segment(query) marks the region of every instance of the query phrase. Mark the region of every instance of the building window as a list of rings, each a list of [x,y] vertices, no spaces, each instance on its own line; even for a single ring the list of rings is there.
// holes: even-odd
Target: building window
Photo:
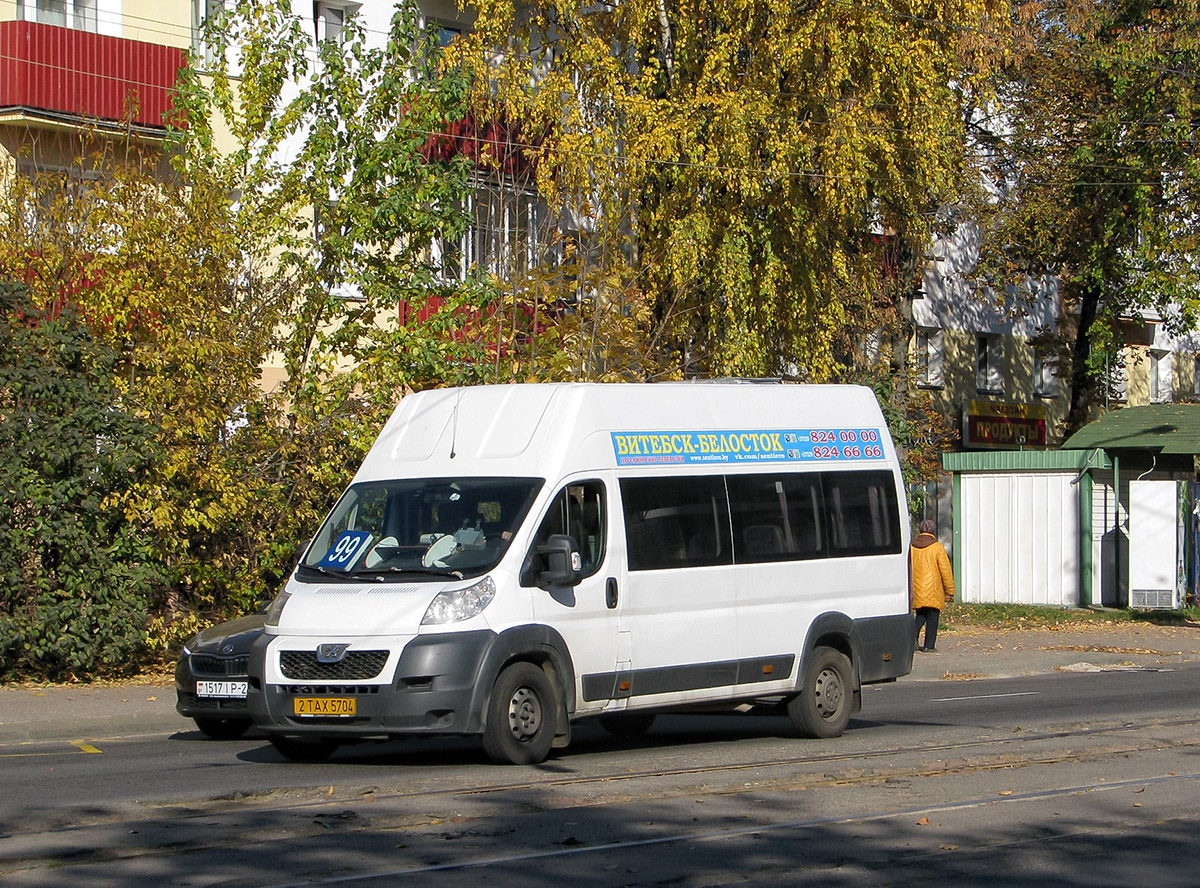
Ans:
[[[222,10],[224,0],[193,0],[192,8],[193,30],[193,50],[207,62],[212,62],[212,48],[209,42],[205,40],[205,29],[210,21],[215,21]]]
[[[91,33],[97,33],[97,17],[96,0],[17,0],[17,17],[21,20],[84,31]]]
[[[1107,401],[1125,402],[1127,395],[1127,352],[1126,348],[1122,348],[1106,360],[1106,370],[1102,379],[1105,399]]]
[[[1151,403],[1162,403],[1171,401],[1173,396],[1173,354],[1168,351],[1152,350],[1149,355],[1149,391]]]
[[[1058,384],[1057,362],[1049,351],[1041,348],[1035,348],[1033,360],[1033,391],[1035,395],[1042,397],[1052,397],[1057,394]]]
[[[942,330],[930,328],[918,328],[916,332],[916,368],[918,384],[923,387],[938,388],[944,387],[944,334]]]
[[[976,378],[977,389],[980,393],[993,394],[1003,394],[1003,379],[1002,375],[1003,345],[1001,337],[994,335],[978,335],[977,342]]]
[[[545,222],[546,211],[544,203],[528,191],[508,188],[493,183],[478,185],[468,197],[465,208],[469,226],[459,238],[435,237],[431,249],[431,259],[445,281],[465,280],[473,268],[493,274],[505,281],[516,280],[545,260],[539,229]]]
[[[345,26],[348,19],[358,8],[358,4],[353,4],[333,2],[314,2],[313,11],[315,36],[318,42],[328,42],[339,44],[345,41]]]
[[[338,250],[345,249],[349,234],[348,223],[339,217],[337,202],[332,202],[325,207],[315,207],[313,225],[314,248],[318,257],[318,268],[332,296],[350,301],[363,301],[365,297],[357,284],[347,279],[345,270],[338,255]]]

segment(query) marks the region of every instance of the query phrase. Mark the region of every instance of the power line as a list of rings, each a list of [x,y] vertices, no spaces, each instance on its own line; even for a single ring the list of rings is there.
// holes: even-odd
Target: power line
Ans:
[[[707,164],[691,161],[681,161],[658,158],[628,159],[625,161],[654,164],[666,167],[701,169],[723,174],[759,175],[857,181],[917,181],[901,177],[833,175],[816,171],[781,171],[776,169],[746,167],[724,164]],[[853,3],[848,0],[828,0],[832,4],[881,13],[900,19],[998,37],[996,33],[946,23],[941,20],[907,14],[880,7]],[[850,128],[866,133],[891,133],[899,135],[910,135],[915,131],[906,128],[834,121],[807,121],[806,126],[843,127]],[[157,84],[104,74],[87,72],[86,76],[131,86],[163,88],[163,84]],[[40,68],[71,73],[84,73],[64,65],[57,65],[25,59],[19,60]],[[1099,171],[1106,170],[1113,172],[1139,172],[1138,168],[1104,164],[1079,164]],[[1155,185],[1159,183],[1132,183],[1086,182],[1075,184],[1101,186],[1112,184],[1133,184]],[[170,24],[146,17],[129,15],[125,18],[160,24]],[[544,146],[518,145],[514,147],[526,150],[548,151]],[[1156,123],[1152,120],[1130,122],[1130,126],[1150,126]],[[947,137],[957,135],[957,130],[942,130],[940,134]],[[316,44],[305,53],[311,58],[316,58]],[[290,13],[291,17],[299,21],[307,20],[298,13]],[[364,27],[360,29],[365,33],[386,33]],[[1103,145],[1102,139],[1078,144]],[[1158,70],[1182,74],[1174,69],[1154,68]],[[1160,141],[1187,144],[1186,139],[1178,142],[1174,139]],[[919,150],[900,146],[897,151]],[[590,155],[599,158],[608,156],[598,152]],[[1114,140],[1112,144],[1128,144]],[[1147,144],[1151,140],[1136,140]],[[445,135],[439,132],[428,135]]]
[[[747,175],[774,178],[878,183],[899,182],[918,185],[923,180],[893,176],[870,176],[826,173],[814,170],[798,171],[764,167],[747,167],[725,164],[708,164],[694,161],[674,160],[662,158],[637,158],[626,155],[618,160],[625,164],[642,164],[670,169],[691,169],[726,175]],[[35,66],[65,72],[82,74],[130,86],[141,86],[157,89],[174,89],[160,84],[89,72],[80,72],[76,69],[25,60],[0,54],[0,60],[24,61]],[[530,143],[506,142],[505,147],[515,151],[579,155],[598,160],[612,160],[614,156],[599,152],[581,152],[577,149],[550,147]],[[449,138],[475,143],[484,147],[496,144],[494,139],[438,130],[403,128],[407,132],[429,138]],[[1136,186],[1157,187],[1161,182],[1100,181],[1087,182],[1063,180],[1062,184],[1070,183],[1081,187]],[[1138,168],[1097,164],[1091,165],[1081,164],[1099,171],[1106,170],[1114,172],[1142,172]],[[866,130],[900,133],[909,132],[900,128],[884,127]],[[896,150],[911,152],[920,149],[903,147]]]
[[[961,33],[968,33],[1000,40],[1006,40],[1008,35],[997,31],[949,23],[941,20],[901,12],[873,5],[851,2],[851,0],[825,0],[831,4],[867,11],[878,12],[893,18],[935,26]],[[1199,74],[1179,69],[1148,64],[1120,56],[1086,52],[1076,47],[1067,47],[1068,53],[1096,61],[1118,62],[1132,67],[1194,79],[1200,76]]]
[[[132,87],[141,87],[158,90],[174,90],[174,84],[158,83],[96,72],[85,72],[71,67],[26,59],[22,57],[0,54],[0,61],[20,62],[39,69],[83,76]],[[798,128],[815,127],[852,129],[864,133],[889,133],[899,135],[911,135],[915,131],[901,127],[828,120],[830,121],[806,121]],[[1163,144],[1167,143],[1188,144],[1186,137],[1181,135],[1180,139],[1086,140],[1073,140],[1076,146],[1111,144],[1115,146],[1134,144]],[[709,165],[692,162],[646,159],[641,162],[680,166],[707,167],[714,171],[764,173],[768,171],[763,168],[750,168],[727,165]],[[1126,126],[1138,129],[1155,126],[1176,125],[1181,121],[1148,119],[1121,122]],[[1081,166],[1107,170],[1136,172],[1139,168],[1107,164],[1076,164]],[[513,146],[525,150],[544,150],[539,146],[529,144]],[[934,135],[955,136],[959,131],[939,130]],[[758,134],[762,139],[770,138],[774,133],[761,129]],[[907,151],[920,149],[898,146],[897,150]]]

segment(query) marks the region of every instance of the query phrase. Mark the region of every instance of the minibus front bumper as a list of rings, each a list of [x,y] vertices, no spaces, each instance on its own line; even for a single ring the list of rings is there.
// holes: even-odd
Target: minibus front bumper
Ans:
[[[343,741],[378,739],[415,734],[474,734],[482,731],[482,712],[490,682],[484,680],[490,665],[498,654],[498,636],[488,629],[468,632],[416,636],[404,646],[389,682],[295,680],[277,683],[264,681],[266,657],[280,655],[270,649],[271,636],[264,636],[252,651],[248,705],[256,726],[270,733],[285,736],[338,739]]]

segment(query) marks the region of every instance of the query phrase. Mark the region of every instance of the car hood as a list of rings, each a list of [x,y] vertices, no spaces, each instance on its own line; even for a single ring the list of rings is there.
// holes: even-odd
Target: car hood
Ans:
[[[265,614],[257,613],[213,625],[200,632],[187,646],[193,654],[200,651],[216,653],[248,653],[255,639],[262,633],[265,622]],[[227,650],[228,644],[233,646],[231,650]]]
[[[278,624],[268,630],[271,634],[320,636],[407,633],[415,632],[431,602],[442,590],[453,585],[468,585],[471,581],[454,583],[322,584],[290,584],[288,590],[291,594],[278,618]]]

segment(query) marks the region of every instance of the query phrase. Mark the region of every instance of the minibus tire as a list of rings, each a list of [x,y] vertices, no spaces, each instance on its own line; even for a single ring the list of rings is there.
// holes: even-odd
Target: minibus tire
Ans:
[[[193,718],[199,731],[211,739],[218,740],[231,740],[240,738],[251,727],[252,723],[251,719],[225,718]]]
[[[338,745],[337,741],[326,739],[298,739],[272,735],[269,739],[273,747],[286,759],[299,762],[320,762],[329,758],[336,749]]]
[[[806,663],[804,678],[799,694],[788,702],[787,711],[799,733],[805,737],[823,739],[841,736],[848,724],[853,706],[852,668],[849,659],[839,651],[828,647],[817,647]]]
[[[518,662],[504,669],[497,678],[488,706],[487,720],[482,739],[485,753],[495,764],[535,764],[544,761],[548,755],[555,737],[557,705],[553,683],[541,668],[528,662]]]

